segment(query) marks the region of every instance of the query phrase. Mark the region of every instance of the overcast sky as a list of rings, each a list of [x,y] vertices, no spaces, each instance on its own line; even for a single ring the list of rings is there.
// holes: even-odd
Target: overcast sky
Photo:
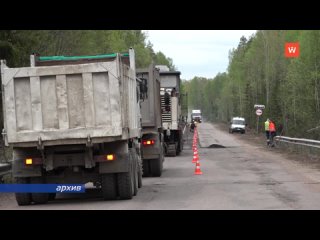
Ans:
[[[257,30],[144,30],[147,34],[148,38],[153,45],[153,48],[156,52],[161,51],[168,57],[173,58],[173,63],[181,73],[181,78],[184,79],[189,80],[196,76],[201,77],[211,78],[215,77],[218,72],[225,72],[228,65],[228,56],[229,50],[237,47],[241,37],[244,36],[248,39]]]

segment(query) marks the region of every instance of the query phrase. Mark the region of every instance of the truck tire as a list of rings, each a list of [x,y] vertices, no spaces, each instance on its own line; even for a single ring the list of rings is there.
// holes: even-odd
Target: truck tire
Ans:
[[[176,155],[179,155],[181,151],[181,146],[180,142],[178,142],[176,150]]]
[[[131,153],[131,151],[130,150],[128,154],[129,166],[130,164],[129,170],[130,171],[126,172],[117,173],[117,178],[118,192],[120,199],[132,199],[134,192],[134,185],[133,166],[133,157]]]
[[[56,193],[49,193],[49,195],[48,200],[51,201],[55,200],[56,197]]]
[[[150,160],[149,161],[150,166],[151,174],[153,177],[160,177],[162,174],[163,165],[164,157],[163,152],[162,150],[158,159],[154,159]]]
[[[180,135],[179,146],[179,155],[182,151],[184,146],[183,134],[182,131]]]
[[[138,155],[137,153],[137,162],[138,174],[137,172],[138,176],[138,188],[141,188],[142,186],[142,179],[143,171],[141,155]]]
[[[153,159],[149,161],[151,170],[151,175],[154,177],[160,177],[162,173],[162,162],[163,164],[161,157],[157,158],[159,159]]]
[[[48,202],[49,198],[49,193],[32,193],[31,195],[34,202],[34,203],[39,204],[44,204]],[[44,183],[44,179],[41,177],[34,177],[30,178],[30,183],[35,184],[40,184]]]
[[[15,193],[15,197],[17,202],[19,206],[30,205],[31,203],[31,193]],[[18,184],[25,184],[29,183],[29,179],[27,178],[15,178],[15,182]]]
[[[141,166],[138,173],[138,188],[141,188],[142,186],[142,175]]]
[[[143,175],[141,176],[145,177],[148,177],[150,174],[150,169],[149,160],[144,159],[143,162]]]
[[[132,157],[133,156],[132,160],[133,159],[132,169],[133,175],[134,187],[133,196],[136,196],[138,191],[138,154],[137,154],[135,149],[133,147],[132,149],[130,149]]]
[[[101,186],[103,198],[105,200],[115,200],[117,197],[116,185],[116,181],[115,174],[111,173],[112,174],[103,174],[101,177]]]
[[[47,193],[32,193],[32,200],[33,200],[35,204],[46,204],[49,200],[49,194]]]

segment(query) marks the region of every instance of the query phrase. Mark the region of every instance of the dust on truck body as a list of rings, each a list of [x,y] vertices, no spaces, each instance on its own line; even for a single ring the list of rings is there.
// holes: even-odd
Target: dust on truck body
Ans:
[[[137,84],[136,80],[134,50],[130,49],[128,54],[116,54],[74,57],[41,57],[31,56],[31,67],[13,68],[7,67],[5,61],[1,59],[1,72],[3,96],[4,124],[3,132],[5,143],[13,147],[13,176],[17,183],[27,184],[31,183],[80,184],[91,182],[102,191],[103,199],[130,199],[136,194],[141,184],[142,171],[140,153],[140,142],[141,132],[140,113]],[[19,205],[27,205],[31,203],[46,203],[49,198],[54,198],[55,194],[41,193],[16,193],[16,199]]]
[[[164,150],[163,141],[164,139],[162,127],[161,111],[160,94],[160,80],[159,69],[152,64],[148,68],[144,69],[137,69],[136,73],[138,78],[143,82],[143,86],[145,86],[146,90],[141,103],[142,133],[142,137],[141,152],[143,163],[143,176],[153,176],[157,177],[161,176],[163,167],[164,157]]]
[[[181,152],[183,148],[183,127],[184,125],[182,121],[181,111],[180,90],[180,71],[169,71],[169,68],[160,66],[160,72],[161,88],[160,92],[161,98],[161,112],[163,127],[164,135],[165,149],[166,155],[175,156]]]

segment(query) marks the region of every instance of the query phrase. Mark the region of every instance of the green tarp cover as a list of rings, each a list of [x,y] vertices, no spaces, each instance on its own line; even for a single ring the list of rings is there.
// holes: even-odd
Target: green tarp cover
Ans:
[[[112,54],[107,54],[91,56],[45,56],[39,57],[39,61],[53,61],[70,60],[89,59],[93,59],[108,58],[116,57],[116,53]],[[128,53],[123,53],[125,54],[121,54],[121,56],[126,57],[130,56],[129,55]]]

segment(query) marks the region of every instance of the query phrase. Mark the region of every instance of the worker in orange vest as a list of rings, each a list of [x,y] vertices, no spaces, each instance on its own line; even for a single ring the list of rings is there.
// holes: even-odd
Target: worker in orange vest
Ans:
[[[269,129],[270,143],[273,148],[274,146],[273,139],[276,134],[276,127],[274,122],[272,121],[274,120],[269,119]]]

